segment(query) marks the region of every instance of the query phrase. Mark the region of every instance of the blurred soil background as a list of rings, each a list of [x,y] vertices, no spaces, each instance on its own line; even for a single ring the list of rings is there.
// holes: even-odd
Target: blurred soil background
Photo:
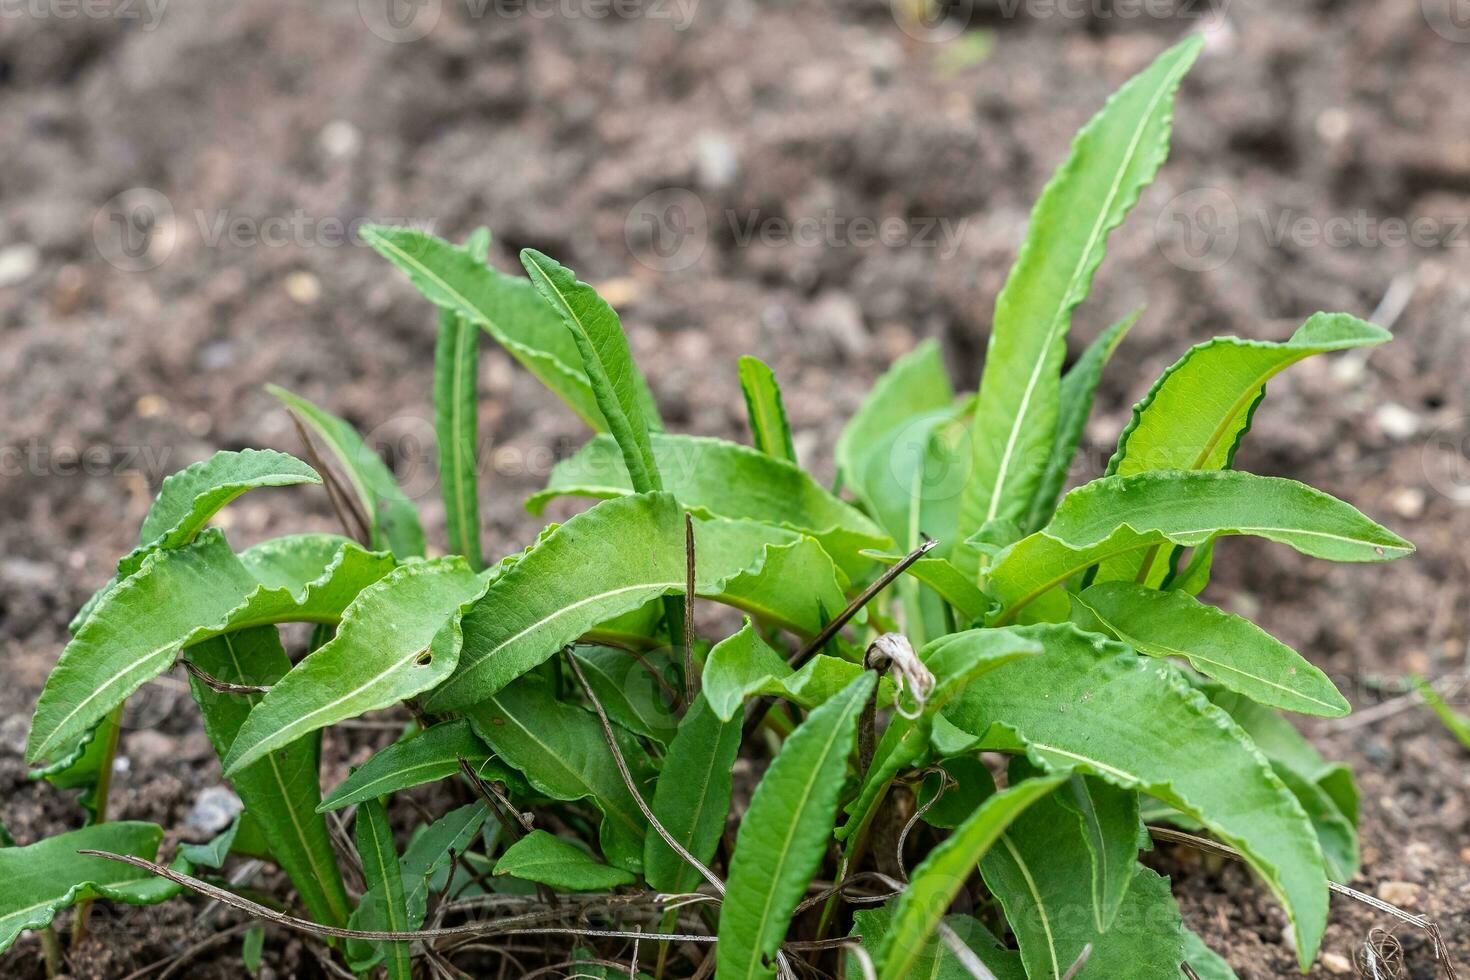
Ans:
[[[126,552],[161,477],[218,449],[264,446],[300,451],[286,414],[261,386],[275,381],[348,418],[383,445],[443,542],[431,442],[432,309],[349,230],[365,220],[419,223],[456,240],[483,223],[495,232],[492,261],[508,270],[527,244],[563,259],[616,304],[671,428],[747,439],[734,359],[750,352],[772,364],[784,388],[801,458],[829,479],[836,435],[876,376],[924,337],[942,338],[959,384],[977,380],[992,308],[1033,201],[1079,127],[1113,89],[1184,32],[1207,30],[1209,47],[1180,93],[1172,158],[1120,233],[1072,330],[1072,352],[1135,305],[1148,308],[1108,369],[1074,479],[1099,475],[1131,405],[1188,345],[1219,333],[1281,340],[1317,309],[1376,315],[1398,338],[1374,353],[1308,360],[1274,382],[1238,461],[1243,468],[1305,480],[1342,497],[1417,542],[1417,556],[1388,566],[1333,566],[1239,539],[1223,543],[1207,598],[1250,616],[1332,673],[1365,716],[1306,727],[1326,754],[1352,763],[1363,795],[1363,890],[1438,920],[1463,972],[1470,966],[1470,755],[1421,708],[1394,698],[1406,673],[1465,674],[1470,572],[1470,28],[1449,0],[1156,0],[974,0],[925,25],[882,1],[642,0],[630,16],[593,17],[590,0],[486,8],[473,0],[425,0],[406,24],[384,19],[381,1],[302,4],[288,0],[118,0],[106,16],[63,16],[59,0],[31,0],[0,15],[0,653],[0,797],[5,821],[22,844],[79,823],[75,800],[27,777],[21,755],[33,702],[65,639],[65,622]],[[538,526],[521,502],[587,434],[569,412],[487,340],[480,379],[486,549],[496,556],[529,543]],[[157,821],[203,840],[229,800],[181,679],[153,683],[132,702],[113,791],[114,816]],[[1186,918],[1249,980],[1293,973],[1283,913],[1242,870],[1164,847],[1155,862],[1174,876]],[[78,975],[120,978],[209,934],[195,904],[174,903],[140,914],[98,907]],[[241,500],[223,518],[236,544],[333,523],[319,491],[264,491]],[[1350,974],[1356,948],[1385,916],[1337,898],[1316,977]],[[266,959],[275,976],[318,975],[299,943],[270,932]],[[328,739],[329,785],[387,734]],[[193,961],[192,977],[240,976],[233,943]],[[1401,925],[1410,978],[1435,976],[1426,941]],[[0,964],[5,976],[39,975],[34,937]]]

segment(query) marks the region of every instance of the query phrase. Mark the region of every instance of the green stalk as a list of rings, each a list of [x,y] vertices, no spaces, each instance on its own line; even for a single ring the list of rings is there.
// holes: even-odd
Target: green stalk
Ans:
[[[94,824],[106,823],[108,816],[108,807],[114,760],[120,735],[122,714],[126,701],[115,706],[105,723],[109,731],[108,741],[101,759],[95,795],[96,800]],[[85,939],[93,900],[87,899],[78,904],[71,932],[71,945],[74,949]]]

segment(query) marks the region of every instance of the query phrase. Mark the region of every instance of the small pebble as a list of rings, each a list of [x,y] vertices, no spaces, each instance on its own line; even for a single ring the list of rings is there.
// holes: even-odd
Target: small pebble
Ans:
[[[153,418],[164,414],[168,409],[168,402],[160,396],[153,394],[147,394],[138,398],[135,404],[135,413],[141,418]]]
[[[1378,899],[1406,910],[1411,910],[1418,906],[1420,891],[1419,886],[1405,881],[1389,880],[1379,885],[1377,892]]]
[[[38,247],[29,243],[20,243],[0,249],[0,288],[18,285],[29,279],[39,269],[41,256]]]
[[[329,122],[321,131],[319,138],[319,145],[328,156],[338,159],[351,159],[357,155],[362,145],[362,135],[359,129],[349,121],[339,119]]]
[[[1322,964],[1327,971],[1334,974],[1344,975],[1351,974],[1354,968],[1352,962],[1346,957],[1340,954],[1332,952],[1322,953],[1321,960]]]
[[[322,289],[320,281],[314,274],[304,271],[297,271],[289,274],[284,281],[284,285],[287,295],[294,301],[303,306],[314,305],[321,299]]]
[[[243,809],[243,805],[237,796],[228,788],[221,786],[212,786],[201,791],[186,818],[187,826],[206,834],[216,834],[224,830]]]
[[[1419,429],[1420,421],[1417,415],[1400,404],[1389,402],[1379,407],[1375,414],[1375,420],[1380,430],[1391,439],[1402,441],[1412,438]]]
[[[1417,487],[1401,487],[1392,492],[1389,499],[1390,507],[1401,517],[1412,520],[1421,517],[1424,512],[1426,504],[1426,496],[1423,490]]]

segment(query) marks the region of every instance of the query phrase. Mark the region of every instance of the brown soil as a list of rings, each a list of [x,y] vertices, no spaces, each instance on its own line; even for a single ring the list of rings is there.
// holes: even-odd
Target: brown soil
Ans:
[[[498,264],[529,244],[561,257],[614,298],[670,425],[696,433],[744,437],[735,356],[752,351],[773,365],[784,386],[802,457],[828,475],[835,436],[874,376],[923,336],[942,336],[962,383],[976,380],[992,304],[1040,186],[1102,97],[1197,20],[1206,3],[1179,4],[1175,16],[1057,16],[1057,5],[976,2],[963,40],[933,44],[905,34],[880,0],[696,3],[686,31],[672,3],[644,19],[477,18],[451,0],[427,39],[389,44],[365,29],[354,4],[195,0],[168,5],[156,25],[134,19],[11,15],[0,18],[0,283],[0,514],[0,628],[7,682],[0,690],[0,789],[4,821],[23,844],[78,822],[72,799],[26,780],[20,753],[36,693],[63,643],[65,621],[127,548],[161,476],[218,448],[297,447],[285,416],[260,387],[269,380],[303,392],[389,442],[439,541],[443,522],[426,461],[413,449],[428,427],[433,315],[367,248],[338,244],[332,221],[413,220],[455,237],[488,223]],[[1139,302],[1149,308],[1105,379],[1081,478],[1098,472],[1133,400],[1188,344],[1220,332],[1280,339],[1318,308],[1368,315],[1389,294],[1398,340],[1369,358],[1308,361],[1274,384],[1239,464],[1316,483],[1406,533],[1421,551],[1392,566],[1329,566],[1237,541],[1222,549],[1212,599],[1245,612],[1332,672],[1360,708],[1380,703],[1410,670],[1437,676],[1466,670],[1470,405],[1470,36],[1442,17],[1445,1],[1233,2],[1181,94],[1173,159],[1120,235],[1076,324],[1074,348]],[[1400,896],[1440,922],[1462,971],[1470,968],[1470,755],[1418,707],[1360,727],[1308,726],[1325,753],[1353,764],[1364,796],[1362,890]],[[554,400],[498,351],[482,361],[486,542],[496,554],[525,544],[537,527],[519,503],[585,434]],[[199,791],[220,779],[181,682],[165,678],[134,699],[113,812],[180,828]],[[1243,871],[1164,851],[1187,917],[1249,979],[1290,974],[1282,913]],[[80,975],[117,978],[207,936],[194,904],[96,912],[100,936],[77,957]],[[694,193],[708,221],[699,260],[675,271],[648,251],[647,219],[679,215],[638,202],[667,187]],[[320,495],[271,491],[246,498],[227,515],[237,543],[331,521]],[[823,241],[741,240],[746,221],[826,217],[906,220],[905,243],[866,243],[851,225]],[[143,187],[165,195],[174,218],[155,229],[145,263],[117,252],[114,196]],[[1336,899],[1324,950],[1348,959],[1382,914]],[[276,977],[317,974],[302,946],[272,932],[267,959]],[[187,976],[238,977],[235,944],[196,958]],[[370,750],[370,733],[332,740],[332,780]],[[33,937],[3,960],[5,975],[39,976]],[[1434,976],[1425,942],[1401,928],[1413,978]],[[1395,244],[1389,219],[1430,221],[1418,242]]]

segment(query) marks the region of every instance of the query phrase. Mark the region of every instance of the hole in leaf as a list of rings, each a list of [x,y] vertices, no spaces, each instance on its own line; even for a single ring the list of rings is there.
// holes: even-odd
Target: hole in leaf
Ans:
[[[432,650],[426,649],[420,652],[414,660],[415,666],[423,667],[431,664],[433,657]]]

